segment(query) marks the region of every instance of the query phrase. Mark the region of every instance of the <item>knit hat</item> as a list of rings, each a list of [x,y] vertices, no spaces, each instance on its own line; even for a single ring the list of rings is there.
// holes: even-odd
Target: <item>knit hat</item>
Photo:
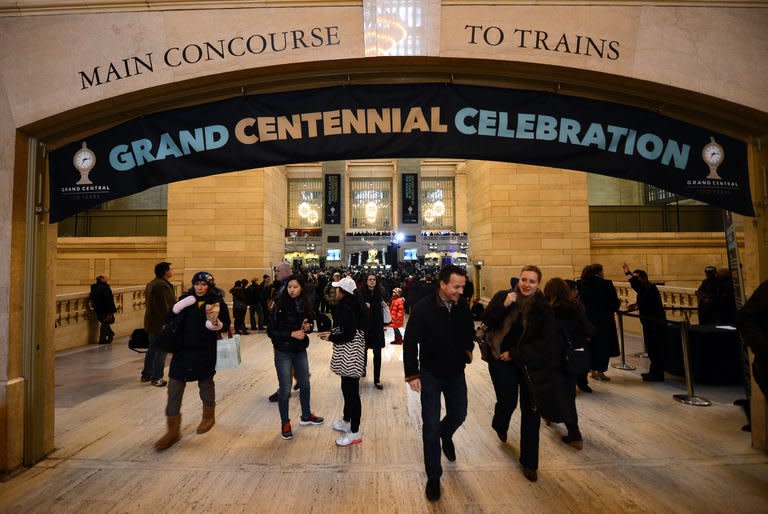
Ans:
[[[397,295],[398,297],[402,295],[402,290],[399,288],[394,288],[392,292],[394,294],[392,295]]]
[[[193,276],[192,281],[192,285],[193,285],[199,282],[203,282],[207,284],[211,288],[215,287],[215,282],[214,278],[210,273],[203,271],[199,271]]]
[[[275,280],[281,281],[291,275],[292,271],[291,265],[288,262],[282,261],[274,267],[275,275]]]
[[[342,289],[350,294],[353,294],[357,287],[355,281],[350,277],[344,277],[339,281],[331,283],[332,287],[337,287]]]

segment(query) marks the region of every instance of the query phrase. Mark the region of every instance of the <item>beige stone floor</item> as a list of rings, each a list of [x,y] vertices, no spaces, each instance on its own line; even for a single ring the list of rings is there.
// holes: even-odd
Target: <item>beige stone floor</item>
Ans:
[[[402,382],[401,346],[387,346],[383,368],[384,392],[375,389],[369,378],[362,381],[364,443],[354,448],[336,448],[329,422],[340,414],[342,403],[338,378],[328,370],[330,347],[313,336],[310,352],[313,411],[327,419],[326,426],[294,427],[294,440],[280,439],[278,409],[265,398],[276,389],[271,345],[263,333],[243,337],[242,367],[217,373],[217,424],[209,434],[194,434],[201,410],[195,384],[188,386],[183,409],[183,439],[163,454],[152,450],[152,442],[163,433],[165,390],[138,382],[143,357],[128,350],[124,339],[110,346],[65,352],[56,358],[56,450],[44,461],[0,485],[0,512],[253,512],[286,513],[327,512],[543,512],[714,512],[733,513],[768,512],[768,454],[750,448],[750,435],[740,431],[745,416],[732,400],[743,396],[740,386],[698,387],[696,392],[714,401],[711,407],[690,407],[673,401],[672,395],[686,390],[681,380],[645,385],[637,372],[609,370],[612,382],[593,384],[594,394],[580,394],[577,401],[586,446],[580,453],[559,442],[560,427],[542,427],[539,481],[534,484],[524,480],[517,464],[519,413],[514,413],[509,444],[501,444],[489,426],[494,397],[485,365],[478,359],[468,369],[469,415],[455,437],[458,461],[444,464],[443,497],[434,506],[425,500],[420,434],[419,398]],[[639,349],[638,338],[629,338],[628,354]],[[292,418],[298,420],[298,398],[291,399]],[[641,368],[648,362],[632,357]]]

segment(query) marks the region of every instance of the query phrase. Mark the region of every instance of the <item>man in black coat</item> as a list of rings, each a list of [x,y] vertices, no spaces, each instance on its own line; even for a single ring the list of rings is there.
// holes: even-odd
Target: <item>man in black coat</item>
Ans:
[[[258,283],[257,278],[253,278],[250,284],[246,288],[246,300],[249,311],[250,327],[252,331],[260,330],[264,330],[264,313],[261,309],[261,285]],[[258,326],[256,321],[258,315]]]
[[[90,299],[95,313],[100,324],[99,340],[99,344],[108,344],[112,342],[114,334],[110,326],[115,320],[116,307],[114,301],[112,290],[108,283],[108,275],[100,275],[96,277],[96,282],[90,286]]]
[[[407,325],[403,348],[405,378],[411,389],[421,395],[423,430],[423,452],[427,476],[426,495],[431,502],[440,498],[440,479],[442,472],[440,453],[441,449],[449,461],[455,461],[456,455],[452,436],[466,418],[467,408],[467,389],[464,371],[466,363],[470,362],[473,349],[474,326],[469,308],[465,301],[460,301],[466,281],[466,270],[449,264],[440,270],[437,290],[432,294],[426,296],[416,304]],[[446,415],[441,421],[441,393],[445,397]]]
[[[641,269],[636,269],[631,272],[628,263],[623,263],[623,270],[628,279],[631,286],[637,293],[636,303],[629,306],[629,310],[639,310],[644,340],[650,360],[649,372],[641,374],[644,381],[655,382],[664,381],[664,352],[666,336],[666,315],[658,288],[649,281],[647,273]]]
[[[716,323],[717,300],[719,295],[719,282],[716,277],[717,269],[713,266],[708,266],[704,268],[705,274],[705,278],[701,283],[696,292],[698,303],[698,320],[700,325],[711,325]]]
[[[157,336],[162,330],[166,318],[176,300],[174,286],[169,282],[174,273],[170,262],[160,262],[154,267],[155,278],[146,285],[145,292],[145,302],[146,307],[144,319],[144,328],[148,336],[149,342],[148,350],[145,355],[144,367],[141,373],[141,382],[151,382],[153,386],[162,387],[168,384],[163,377],[167,353],[157,346]]]

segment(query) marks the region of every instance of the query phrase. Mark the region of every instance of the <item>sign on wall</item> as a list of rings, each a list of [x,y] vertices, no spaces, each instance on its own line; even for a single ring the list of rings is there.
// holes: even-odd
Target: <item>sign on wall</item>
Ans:
[[[341,174],[326,174],[324,178],[325,182],[325,195],[324,210],[325,224],[340,224],[340,194]]]
[[[402,200],[401,204],[402,208],[401,217],[402,222],[406,224],[415,224],[419,223],[418,199],[418,175],[414,173],[404,173],[402,176]]]
[[[53,151],[50,155],[51,222],[56,222],[108,200],[130,195],[157,185],[238,170],[275,165],[330,160],[382,158],[458,158],[515,162],[589,172],[643,182],[744,215],[754,215],[749,188],[746,143],[715,132],[634,107],[543,92],[441,84],[345,86],[286,93],[245,96],[138,118]]]

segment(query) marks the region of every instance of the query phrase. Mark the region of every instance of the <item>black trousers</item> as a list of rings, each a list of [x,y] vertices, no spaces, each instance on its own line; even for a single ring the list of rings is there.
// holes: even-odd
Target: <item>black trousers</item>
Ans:
[[[343,415],[343,420],[351,422],[350,431],[354,433],[358,433],[360,423],[362,410],[359,389],[359,378],[345,377],[341,377],[341,387],[344,400]]]
[[[666,337],[666,324],[662,322],[652,321],[646,322],[642,322],[644,342],[647,350],[650,361],[650,365],[649,374],[656,376],[664,376],[664,353]]]
[[[112,342],[115,333],[111,328],[109,323],[106,322],[106,317],[100,321],[99,340],[99,344],[107,344]]]
[[[511,417],[517,405],[519,396],[521,415],[520,463],[525,467],[538,470],[540,414],[535,410],[531,400],[532,395],[521,368],[511,363],[495,360],[488,363],[491,377],[497,397],[492,424],[493,429],[504,434],[508,431]]]
[[[382,348],[371,348],[373,355],[374,377],[374,383],[380,383],[381,372],[382,356]]]

